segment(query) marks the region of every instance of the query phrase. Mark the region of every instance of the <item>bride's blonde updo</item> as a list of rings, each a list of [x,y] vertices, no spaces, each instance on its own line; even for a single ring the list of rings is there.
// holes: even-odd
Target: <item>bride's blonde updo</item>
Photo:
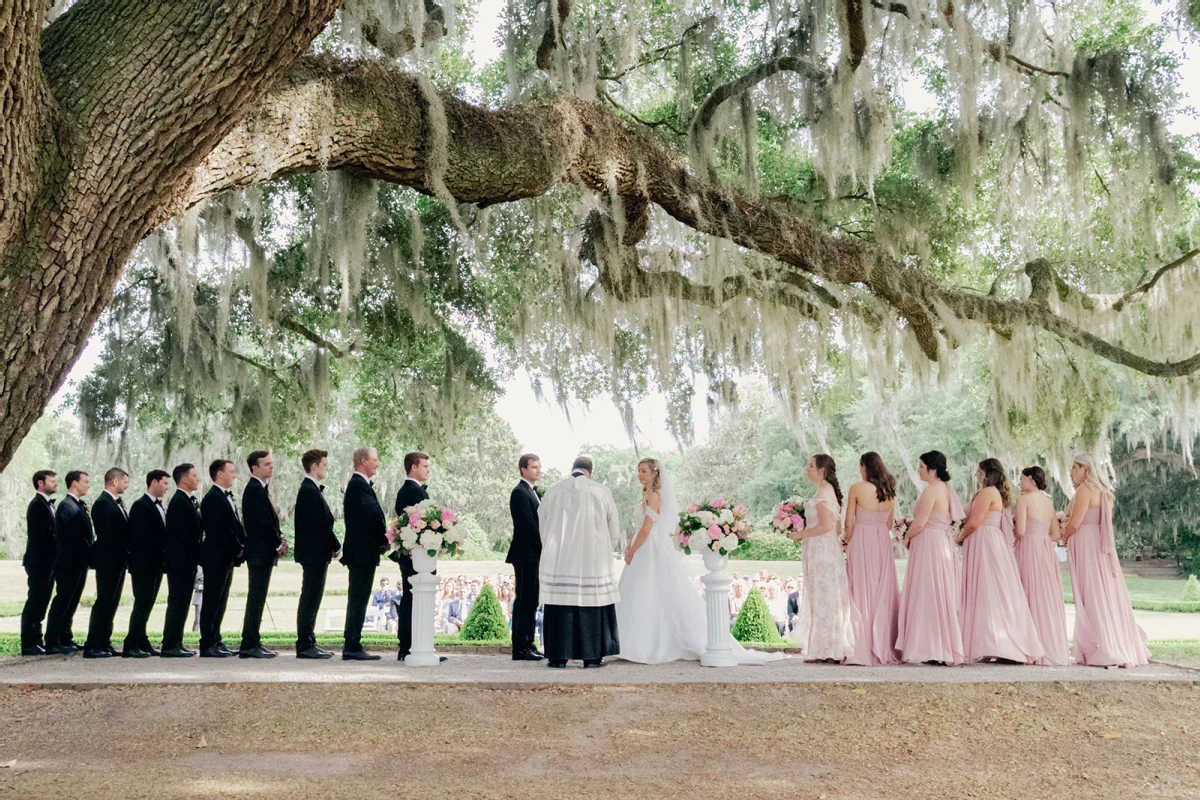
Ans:
[[[661,471],[658,460],[653,458],[644,458],[638,464],[639,469],[644,465],[648,467],[653,474],[653,478],[648,486],[644,485],[642,491],[642,501],[644,505],[650,494],[655,493],[661,493],[662,482]]]

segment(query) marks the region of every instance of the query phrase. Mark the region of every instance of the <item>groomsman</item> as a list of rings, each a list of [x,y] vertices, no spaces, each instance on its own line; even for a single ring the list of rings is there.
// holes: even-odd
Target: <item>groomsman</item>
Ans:
[[[379,660],[380,656],[367,653],[361,645],[361,634],[375,573],[381,554],[387,550],[386,520],[371,481],[378,469],[379,460],[376,450],[370,447],[360,447],[354,451],[352,459],[354,470],[344,494],[344,517],[346,529],[340,562],[348,568],[348,591],[342,660]]]
[[[513,566],[515,577],[515,594],[512,613],[512,660],[539,661],[545,657],[536,650],[534,639],[535,622],[539,593],[538,573],[542,547],[539,528],[538,509],[540,501],[535,487],[541,473],[540,460],[536,454],[525,454],[520,457],[518,465],[521,479],[512,492],[510,498],[510,511],[513,522],[513,538],[505,561]]]
[[[122,656],[134,658],[143,658],[160,654],[149,642],[146,630],[148,618],[155,604],[162,583],[166,532],[166,510],[162,502],[169,487],[169,474],[162,470],[152,470],[146,477],[147,491],[131,505],[129,513],[129,569],[134,599],[127,635],[123,643]]]
[[[53,569],[56,551],[55,536],[55,501],[52,496],[57,490],[57,477],[54,471],[40,470],[34,473],[32,480],[36,492],[26,509],[27,544],[22,563],[27,575],[28,594],[21,616],[21,652],[23,656],[46,655],[43,645],[42,627],[50,602],[53,586]]]
[[[246,540],[245,553],[249,576],[249,583],[239,658],[274,658],[278,653],[261,645],[260,628],[271,576],[279,557],[287,554],[287,544],[281,530],[277,513],[267,491],[269,481],[273,475],[273,459],[267,451],[253,451],[247,460],[251,475],[243,491],[242,506]]]
[[[210,464],[209,471],[213,485],[200,504],[204,534],[201,556],[205,579],[205,587],[201,609],[201,628],[200,657],[225,658],[234,655],[221,641],[221,627],[226,608],[235,566],[240,563],[244,555],[246,543],[244,528],[235,504],[232,488],[237,473],[234,463],[227,459],[217,459]]]
[[[337,556],[341,546],[333,531],[334,517],[324,494],[326,488],[319,482],[325,479],[328,471],[328,454],[326,450],[312,449],[304,453],[301,460],[306,476],[301,482],[294,511],[295,549],[294,559],[302,567],[302,584],[297,613],[297,659],[329,659],[334,654],[316,646],[315,625],[326,581],[328,567],[332,559]]]
[[[404,513],[405,509],[428,499],[427,486],[423,483],[428,479],[430,472],[429,458],[425,453],[411,452],[404,456],[406,479],[398,493],[395,506],[397,516]],[[403,591],[397,623],[398,645],[398,660],[403,661],[411,651],[412,635],[412,613],[413,603],[411,579],[415,574],[411,557],[396,552],[389,557],[400,565],[402,577]],[[440,661],[446,661],[445,657],[441,657]]]
[[[200,479],[194,465],[187,463],[174,467],[172,477],[177,487],[168,505],[166,517],[166,538],[164,560],[168,590],[167,604],[162,643],[162,657],[192,657],[195,652],[183,647],[182,638],[200,561],[203,530],[199,502],[194,495],[200,485]]]
[[[70,471],[65,476],[67,495],[58,506],[55,517],[56,553],[54,567],[55,594],[47,616],[45,647],[48,654],[69,654],[82,649],[73,639],[72,626],[75,613],[86,581],[91,549],[95,540],[91,518],[85,498],[90,486],[88,472]]]
[[[121,468],[113,467],[106,471],[104,478],[104,489],[93,505],[92,516],[95,528],[95,544],[91,550],[91,565],[95,572],[96,600],[91,610],[88,633],[83,654],[83,658],[107,658],[119,655],[110,644],[116,610],[119,605],[126,576],[129,554],[129,530],[128,513],[121,496],[129,487],[129,474]]]

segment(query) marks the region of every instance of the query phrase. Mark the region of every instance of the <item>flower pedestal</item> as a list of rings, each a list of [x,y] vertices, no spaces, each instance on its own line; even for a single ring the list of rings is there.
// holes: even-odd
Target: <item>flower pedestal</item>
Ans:
[[[725,572],[729,558],[706,549],[703,554],[704,564],[709,573],[701,578],[705,588],[705,593],[707,625],[707,644],[705,652],[700,659],[702,665],[708,667],[723,667],[736,666],[737,662],[732,649],[732,640],[729,621],[729,592],[732,578]]]
[[[436,666],[440,659],[434,648],[434,596],[439,579],[433,574],[437,565],[437,557],[428,555],[427,551],[413,551],[411,556],[415,573],[410,580],[413,596],[412,621],[412,638],[411,651],[405,660],[406,664],[413,666]]]

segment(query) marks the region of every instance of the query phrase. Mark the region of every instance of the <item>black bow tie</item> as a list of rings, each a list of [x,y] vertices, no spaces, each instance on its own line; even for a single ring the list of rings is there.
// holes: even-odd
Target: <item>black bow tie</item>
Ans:
[[[233,494],[230,490],[225,490],[224,493],[229,499],[233,499]]]
[[[195,506],[199,507],[199,502],[197,498],[191,495],[187,496],[189,501]]]
[[[85,512],[88,510],[88,505],[85,500],[81,499],[77,499],[76,501]]]
[[[324,493],[324,492],[326,488],[324,485],[319,485],[319,487],[318,487],[320,492]]]
[[[123,500],[122,498],[118,496],[115,500],[116,504],[119,506],[123,506]]]
[[[53,498],[48,498],[50,499],[47,499],[48,504],[52,507],[54,507],[57,501]]]
[[[157,506],[161,507],[162,506],[162,502],[161,498],[157,498],[153,500],[153,503]]]
[[[421,484],[420,488],[423,490],[427,490],[427,485],[425,484]]]

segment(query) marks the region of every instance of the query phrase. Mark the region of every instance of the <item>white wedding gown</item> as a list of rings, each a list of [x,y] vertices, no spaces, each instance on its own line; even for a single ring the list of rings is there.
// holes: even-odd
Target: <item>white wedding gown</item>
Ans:
[[[643,510],[640,502],[635,513],[635,531],[640,530],[646,515],[654,521],[646,542],[636,553],[621,575],[619,587],[620,599],[616,606],[620,647],[618,658],[645,664],[657,664],[678,660],[698,660],[705,650],[707,641],[706,604],[689,579],[684,566],[684,555],[676,549],[670,536],[677,519],[677,514],[660,516],[651,509]],[[781,654],[746,650],[734,639],[733,648],[738,664],[762,664],[785,656]],[[664,497],[663,511],[667,511],[668,503]]]

